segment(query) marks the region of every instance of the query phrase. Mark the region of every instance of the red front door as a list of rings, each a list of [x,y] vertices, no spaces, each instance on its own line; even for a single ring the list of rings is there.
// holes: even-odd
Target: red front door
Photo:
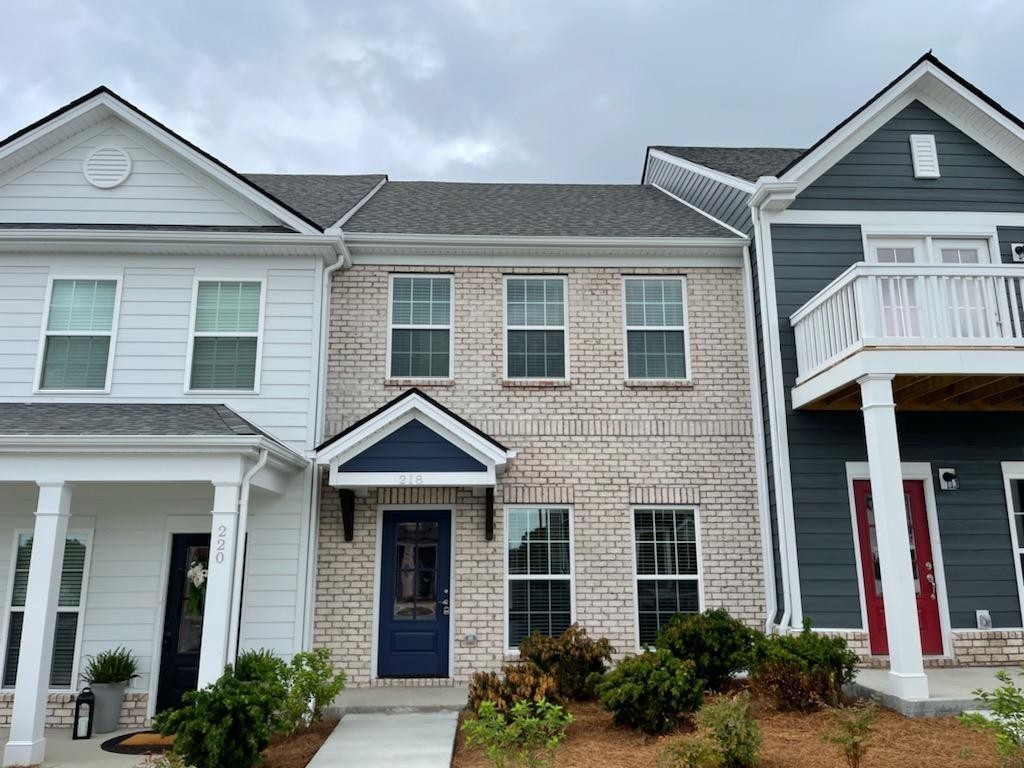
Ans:
[[[923,481],[904,481],[904,494],[910,541],[911,556],[922,650],[925,655],[941,655],[943,651],[934,566],[923,485]],[[888,646],[877,542],[870,484],[868,480],[855,480],[854,491],[871,654],[876,655],[888,655]]]

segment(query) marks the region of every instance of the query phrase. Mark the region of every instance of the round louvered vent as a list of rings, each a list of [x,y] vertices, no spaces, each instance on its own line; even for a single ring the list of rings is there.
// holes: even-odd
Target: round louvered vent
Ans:
[[[95,187],[106,189],[116,187],[127,179],[132,169],[132,161],[130,155],[123,149],[116,147],[101,147],[92,151],[86,158],[83,165],[83,173],[87,181]]]

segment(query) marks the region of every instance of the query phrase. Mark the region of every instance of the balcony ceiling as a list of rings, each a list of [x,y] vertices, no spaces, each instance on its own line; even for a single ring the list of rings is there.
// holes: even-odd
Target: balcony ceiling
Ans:
[[[898,411],[1024,411],[1024,375],[896,375],[893,381],[894,398]],[[861,408],[860,387],[855,381],[803,406],[803,410],[852,410]]]

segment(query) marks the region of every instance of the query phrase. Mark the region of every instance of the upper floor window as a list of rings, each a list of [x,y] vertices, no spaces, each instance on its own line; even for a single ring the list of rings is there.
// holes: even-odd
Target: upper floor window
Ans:
[[[189,390],[256,391],[257,379],[262,299],[262,286],[261,282],[223,281],[200,281],[197,286],[189,382]]]
[[[393,275],[391,280],[389,377],[430,378],[449,378],[451,374],[452,280],[450,276],[419,276]]]
[[[985,239],[956,239],[921,237],[872,238],[869,241],[868,260],[883,264],[902,264],[923,263],[965,265],[970,264],[986,264],[991,262],[989,241]]]
[[[626,277],[624,281],[626,342],[627,352],[627,379],[685,379],[688,375],[686,355],[686,336],[685,283],[683,277],[661,278]]]
[[[46,325],[44,347],[39,376],[39,390],[106,390],[109,386],[109,374],[117,291],[117,280],[57,279],[52,282]]]
[[[566,281],[564,277],[531,277],[506,277],[506,379],[567,379],[566,310]]]

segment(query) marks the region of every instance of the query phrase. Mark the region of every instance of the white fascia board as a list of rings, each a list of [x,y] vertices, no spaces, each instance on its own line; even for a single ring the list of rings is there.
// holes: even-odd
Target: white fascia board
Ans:
[[[587,236],[540,236],[468,235],[345,232],[345,240],[350,245],[443,246],[482,248],[492,247],[505,248],[575,248],[598,249],[646,248],[740,248],[748,242],[743,237],[681,237],[617,236],[613,237]]]
[[[656,149],[650,149],[650,156],[700,174],[717,181],[724,183],[748,193],[753,192],[755,184],[747,180],[722,172]]]
[[[493,487],[496,483],[496,475],[494,467],[487,467],[484,471],[474,472],[337,472],[332,468],[329,479],[329,484],[334,487],[349,488],[400,487]]]

